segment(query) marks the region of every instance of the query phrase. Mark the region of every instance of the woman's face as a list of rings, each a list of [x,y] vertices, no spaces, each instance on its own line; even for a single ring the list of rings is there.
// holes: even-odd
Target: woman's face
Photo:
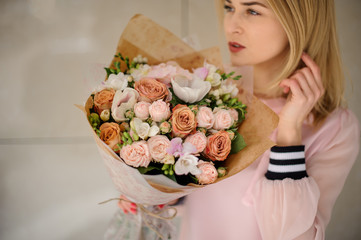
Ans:
[[[225,12],[224,25],[225,33],[231,57],[232,64],[236,66],[249,65],[266,65],[270,64],[275,65],[280,64],[286,55],[288,50],[288,39],[286,33],[266,0],[225,0]]]

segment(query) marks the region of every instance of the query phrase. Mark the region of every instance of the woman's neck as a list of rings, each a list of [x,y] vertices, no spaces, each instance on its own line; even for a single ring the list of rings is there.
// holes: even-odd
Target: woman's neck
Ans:
[[[283,88],[278,87],[278,86],[271,89],[268,89],[270,85],[270,82],[274,81],[278,76],[280,69],[277,65],[278,64],[270,64],[264,63],[262,64],[254,65],[254,94],[258,97],[266,98],[270,98],[283,97],[284,95],[282,89]]]

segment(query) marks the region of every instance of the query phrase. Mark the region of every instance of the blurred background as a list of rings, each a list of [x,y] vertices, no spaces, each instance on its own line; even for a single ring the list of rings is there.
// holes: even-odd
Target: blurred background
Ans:
[[[196,48],[205,48],[217,45],[225,46],[218,34],[217,21],[213,1],[207,0],[102,0],[0,0],[0,108],[4,110],[1,114],[0,137],[0,239],[7,240],[38,239],[102,239],[108,224],[117,209],[115,202],[100,206],[96,203],[118,196],[99,156],[84,116],[73,104],[83,104],[93,87],[105,78],[102,67],[109,64],[115,51],[120,36],[129,19],[136,13],[142,13],[180,37],[191,37]],[[349,106],[361,120],[360,100],[361,43],[361,0],[336,0],[339,35],[343,58],[346,67],[348,83],[346,96],[349,102]],[[336,203],[332,219],[328,227],[326,239],[361,239],[360,223],[361,219],[361,160],[359,156],[351,172],[341,195]],[[223,57],[227,63],[227,50],[223,47]]]

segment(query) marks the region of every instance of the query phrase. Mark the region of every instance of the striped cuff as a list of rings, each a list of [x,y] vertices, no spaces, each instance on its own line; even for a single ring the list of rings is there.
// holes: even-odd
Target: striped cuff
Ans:
[[[267,173],[265,175],[267,179],[272,180],[281,180],[287,178],[296,179],[294,180],[305,178],[303,177],[308,177],[306,170],[305,159],[305,145],[300,145],[298,146],[291,146],[283,147],[275,146],[271,148],[270,157],[270,162]]]

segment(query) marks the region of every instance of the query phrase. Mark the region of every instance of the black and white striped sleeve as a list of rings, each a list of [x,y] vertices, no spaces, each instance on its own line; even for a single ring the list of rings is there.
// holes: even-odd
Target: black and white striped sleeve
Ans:
[[[271,148],[270,157],[270,161],[267,173],[265,175],[267,179],[272,180],[281,180],[287,178],[296,179],[294,180],[305,178],[303,177],[308,177],[306,170],[305,159],[305,145],[300,145],[298,146],[289,146],[285,147],[275,146]]]

